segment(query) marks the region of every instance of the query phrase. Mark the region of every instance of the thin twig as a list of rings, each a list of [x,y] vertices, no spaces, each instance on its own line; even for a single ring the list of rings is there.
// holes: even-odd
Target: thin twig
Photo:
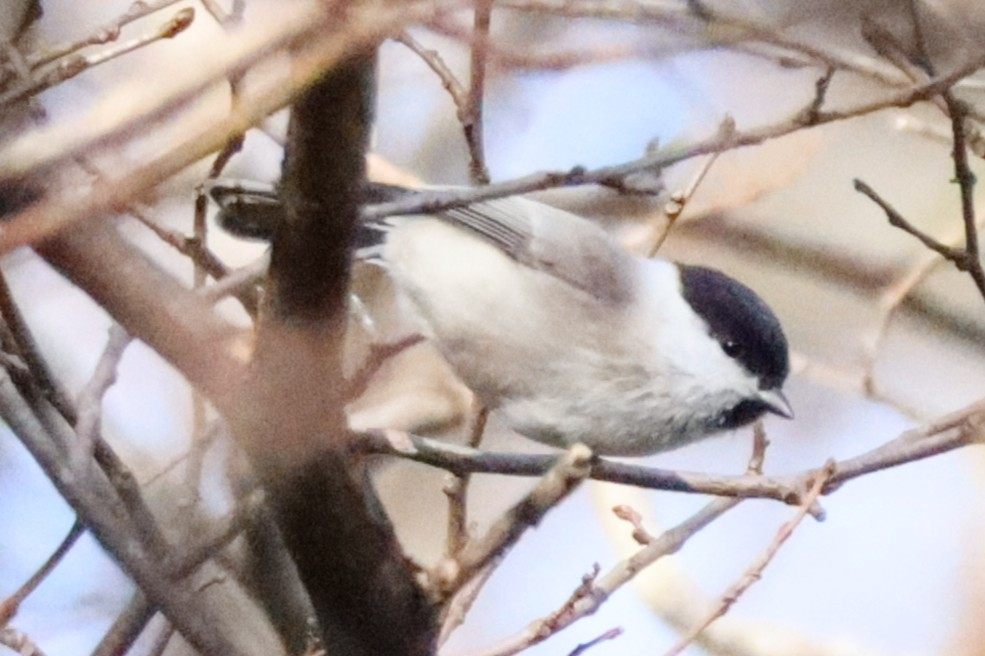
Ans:
[[[89,656],[118,656],[127,652],[144,630],[154,616],[156,611],[143,593],[138,590],[133,594],[122,612],[118,615],[109,629]]]
[[[181,0],[159,0],[133,2],[124,14],[94,30],[90,35],[79,40],[64,42],[27,55],[26,60],[29,66],[34,69],[89,46],[105,44],[117,40],[123,27],[130,23],[175,4]]]
[[[820,78],[815,82],[815,93],[807,107],[805,107],[800,116],[805,125],[814,125],[820,115],[833,77],[836,70],[832,67],[828,67]]]
[[[118,46],[106,49],[93,55],[73,55],[63,60],[56,66],[44,73],[32,76],[31,80],[23,82],[0,94],[0,108],[59,84],[78,75],[87,70],[161,40],[175,37],[189,27],[194,17],[194,12],[190,7],[179,11],[168,21],[149,33]]]
[[[193,214],[193,238],[185,241],[194,244],[193,271],[193,289],[199,292],[204,288],[209,274],[218,279],[229,274],[224,266],[215,267],[218,258],[202,258],[204,254],[212,255],[208,245],[208,195],[204,183],[196,186]],[[199,500],[201,478],[207,446],[211,441],[208,436],[206,399],[200,390],[193,387],[190,392],[192,396],[192,444],[185,467],[185,486],[193,500]],[[214,159],[208,175],[209,181],[218,178],[233,155],[241,149],[244,139],[242,134],[229,141]],[[217,22],[223,24],[231,18],[217,4],[203,0],[203,4]],[[255,318],[257,310],[256,296],[247,296],[244,306],[249,314]],[[236,84],[231,79],[230,83],[234,104],[238,97]],[[221,270],[221,275],[216,275],[216,269]]]
[[[710,523],[741,502],[740,498],[720,498],[711,502],[694,515],[676,526],[665,531],[651,543],[629,558],[622,561],[606,574],[598,579],[592,578],[581,586],[562,608],[548,616],[532,623],[520,633],[489,649],[480,651],[476,656],[510,656],[542,641],[568,627],[576,621],[594,613],[617,589],[629,581],[640,571],[660,558],[680,550],[687,541]]]
[[[817,475],[815,481],[795,516],[781,526],[771,543],[753,562],[747,569],[741,578],[726,590],[715,605],[703,619],[692,627],[671,649],[666,652],[665,656],[677,656],[703,631],[716,620],[726,614],[735,602],[755,583],[761,579],[763,572],[808,513],[811,504],[818,499],[827,481],[834,472],[834,464],[831,460]]]
[[[357,399],[366,392],[373,378],[384,364],[404,351],[423,341],[422,335],[412,335],[396,341],[382,344],[376,343],[372,344],[369,353],[360,369],[346,381],[346,390],[343,397],[349,401]]]
[[[45,656],[45,653],[29,638],[27,634],[9,626],[0,626],[0,644],[7,647],[15,652],[20,656]]]
[[[874,202],[884,211],[890,224],[913,236],[927,247],[953,263],[963,260],[965,256],[964,249],[951,247],[938,241],[933,237],[914,226],[897,210],[866,183],[856,178],[853,183],[856,190],[869,198]]]
[[[714,153],[707,158],[685,189],[674,192],[664,208],[663,213],[667,220],[666,224],[656,237],[646,254],[647,258],[653,258],[665,242],[677,220],[683,212],[687,204],[694,195],[697,189],[721,154],[722,153]],[[730,125],[734,131],[734,122],[727,121],[723,123],[723,127]]]
[[[562,607],[545,617],[535,621],[518,634],[487,650],[481,652],[476,656],[511,656],[547,639],[579,620],[596,612],[615,591],[633,578],[641,571],[657,560],[680,550],[688,540],[720,516],[740,503],[741,498],[720,498],[711,502],[694,515],[656,537],[646,535],[645,544],[638,552],[618,563],[604,576],[599,577],[599,566],[595,565],[592,572],[583,577],[582,581]],[[756,477],[760,476],[768,442],[761,422],[757,422],[752,450],[746,472]]]
[[[75,429],[78,437],[91,453],[94,449],[94,445],[100,439],[103,400],[110,387],[117,382],[117,370],[126,349],[133,339],[117,324],[113,324],[109,329],[107,343],[92,375],[80,395],[77,407],[78,418],[75,423]]]
[[[446,557],[453,559],[457,557],[468,541],[467,499],[470,476],[468,472],[457,474],[450,474],[451,479],[447,481],[443,490],[448,498],[449,504],[447,538]],[[475,413],[467,443],[468,448],[478,448],[483,437],[490,410],[486,406],[479,404]]]
[[[357,434],[351,447],[368,452],[386,454],[416,461],[460,474],[468,472],[521,476],[542,476],[557,460],[557,456],[545,454],[502,453],[482,451],[393,430],[373,430]],[[797,505],[805,491],[795,487],[796,480],[770,477],[749,477],[673,471],[598,458],[593,461],[589,477],[593,479],[644,488],[701,494],[767,498]]]
[[[411,50],[436,74],[455,105],[457,118],[462,128],[470,160],[469,165],[470,179],[475,186],[489,183],[489,176],[485,166],[482,129],[482,100],[488,44],[489,12],[492,0],[479,0],[475,10],[475,22],[472,52],[472,73],[468,90],[461,82],[436,50],[426,48],[408,31],[402,32],[394,39]]]
[[[615,627],[607,631],[586,643],[579,644],[568,656],[579,656],[583,654],[593,647],[603,642],[615,639],[622,635],[623,631],[622,627]]]
[[[525,531],[539,523],[547,512],[570,494],[589,475],[592,456],[591,450],[577,443],[561,456],[531,492],[494,522],[485,535],[469,541],[452,563],[445,562],[436,567],[432,583],[436,597],[446,600],[489,564],[510,549]]]
[[[85,526],[77,516],[68,533],[56,549],[31,577],[14,593],[0,602],[0,627],[6,625],[16,614],[23,601],[36,589],[64,558],[84,532]]]
[[[470,157],[469,166],[469,177],[474,186],[489,184],[490,178],[486,165],[484,150],[483,110],[489,36],[493,0],[475,0],[474,18],[470,59],[470,81],[467,98],[465,118],[462,122]]]
[[[910,295],[931,273],[943,260],[935,251],[924,250],[915,264],[883,291],[876,304],[880,311],[880,316],[870,338],[866,340],[866,349],[862,381],[863,393],[870,398],[877,398],[879,394],[875,380],[875,365],[885,343],[891,323],[904,302]],[[953,246],[960,237],[956,234],[953,239],[945,239],[943,243]]]
[[[92,376],[80,396],[77,413],[78,418],[75,424],[76,443],[70,451],[70,466],[77,472],[85,472],[89,459],[94,458],[125,505],[130,519],[150,550],[159,555],[167,551],[167,541],[153,513],[147,504],[132,472],[102,435],[101,422],[103,397],[116,379],[118,365],[131,338],[119,325],[115,324],[110,328],[107,344]]]
[[[445,644],[454,631],[463,624],[468,614],[488,580],[497,569],[500,559],[495,559],[481,570],[454,595],[444,606],[442,614],[442,622],[437,643],[439,647]]]
[[[799,506],[815,478],[816,469],[785,476],[720,476],[671,471],[596,458],[590,467],[589,478],[645,488],[743,498],[768,498]],[[971,445],[985,442],[985,398],[934,421],[905,431],[897,437],[870,451],[835,463],[835,471],[823,492],[828,494],[845,482],[861,476]],[[556,460],[556,456],[542,455],[491,453],[447,444],[397,431],[368,431],[355,435],[359,442],[354,447],[377,453],[385,453],[457,472],[465,471],[539,477]],[[811,513],[820,518],[820,510],[815,508]]]
[[[68,395],[55,377],[38,346],[31,330],[23,316],[8,284],[5,275],[0,270],[0,314],[13,342],[13,353],[20,357],[27,366],[35,382],[43,394],[67,421],[72,422],[76,421],[76,410]]]
[[[464,122],[468,100],[466,88],[451,70],[438,51],[426,48],[409,31],[403,31],[394,39],[408,48],[420,57],[423,62],[436,74],[455,105],[460,122]]]
[[[421,192],[398,200],[365,207],[362,213],[363,220],[378,220],[392,215],[430,213],[491,199],[551,188],[595,184],[608,184],[639,172],[657,170],[694,157],[755,145],[811,127],[858,117],[893,107],[906,107],[938,95],[957,81],[985,66],[985,54],[973,61],[931,81],[889,95],[880,100],[863,103],[843,110],[819,111],[811,125],[804,125],[802,113],[775,124],[725,135],[717,134],[710,138],[687,145],[662,148],[655,153],[617,165],[588,170],[582,167],[575,167],[569,170],[534,174],[508,181],[475,188]]]
[[[819,46],[784,35],[774,27],[755,23],[738,16],[731,16],[702,4],[700,12],[693,9],[698,3],[666,2],[631,2],[608,0],[501,0],[499,4],[505,8],[573,17],[616,20],[662,25],[671,29],[678,34],[691,34],[705,47],[736,47],[745,51],[744,46],[750,42],[759,42],[806,58],[812,64],[826,68],[851,71],[888,86],[900,86],[906,84],[906,79],[876,59],[858,53],[827,46]]]
[[[953,137],[953,148],[952,152],[955,170],[955,178],[960,188],[962,215],[965,231],[965,249],[966,255],[963,262],[955,262],[959,269],[970,274],[985,301],[985,269],[982,264],[978,235],[974,197],[974,189],[976,178],[969,165],[967,147],[968,140],[966,134],[967,104],[957,99],[948,88],[942,95],[950,114]]]
[[[468,516],[468,490],[471,474],[467,472],[456,474],[450,472],[442,490],[448,498],[448,515],[445,562],[454,563],[470,539]],[[448,601],[444,608],[441,628],[438,640],[439,647],[461,625],[488,579],[495,570],[500,558],[490,562],[482,569]],[[478,448],[484,435],[490,409],[477,401],[467,446],[474,449]]]

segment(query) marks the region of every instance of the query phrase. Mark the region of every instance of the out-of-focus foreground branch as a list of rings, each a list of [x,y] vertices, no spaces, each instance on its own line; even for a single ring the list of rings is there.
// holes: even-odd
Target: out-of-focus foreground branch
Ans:
[[[324,76],[293,104],[282,184],[286,202],[286,217],[274,235],[267,291],[257,330],[257,344],[249,384],[229,419],[267,493],[274,517],[311,600],[329,653],[428,655],[435,638],[435,615],[413,577],[389,524],[368,507],[366,493],[344,447],[349,439],[344,411],[347,388],[342,366],[350,261],[350,244],[358,217],[364,178],[363,161],[371,124],[375,58],[365,54],[344,62]]]

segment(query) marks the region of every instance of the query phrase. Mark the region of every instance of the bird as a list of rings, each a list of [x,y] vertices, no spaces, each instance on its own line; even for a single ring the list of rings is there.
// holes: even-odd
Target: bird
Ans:
[[[530,439],[563,449],[582,442],[600,456],[645,456],[674,449],[748,424],[768,413],[792,419],[794,413],[782,390],[789,373],[788,343],[779,320],[767,304],[748,286],[713,268],[636,255],[623,248],[600,226],[578,215],[521,195],[467,203],[427,214],[390,216],[360,225],[356,258],[385,268],[395,285],[401,305],[414,319],[421,334],[431,341],[464,384],[512,430]],[[215,185],[210,192],[221,206],[220,221],[227,229],[252,237],[265,236],[284,210],[275,192],[265,193]],[[367,198],[373,201],[390,200],[414,192],[393,186],[370,184]],[[246,217],[246,226],[236,226],[240,214]]]

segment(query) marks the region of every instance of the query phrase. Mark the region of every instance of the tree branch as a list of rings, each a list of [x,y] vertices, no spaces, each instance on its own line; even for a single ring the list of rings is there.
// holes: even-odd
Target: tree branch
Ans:
[[[959,81],[985,66],[985,55],[981,55],[948,74],[937,77],[925,83],[892,93],[879,100],[863,103],[840,110],[817,111],[810,122],[805,122],[804,113],[800,112],[788,119],[771,125],[723,134],[719,133],[707,139],[686,145],[662,148],[641,158],[616,165],[590,169],[578,166],[565,171],[554,171],[534,174],[508,181],[475,188],[421,192],[398,200],[365,207],[362,213],[363,219],[372,221],[394,215],[432,213],[481,201],[551,188],[597,184],[614,184],[633,174],[661,169],[682,161],[696,157],[763,143],[808,128],[857,117],[894,107],[907,107],[938,95]]]
[[[597,458],[592,463],[588,478],[651,489],[744,498],[768,498],[799,506],[815,479],[816,469],[785,476],[731,476],[672,471]],[[834,471],[823,492],[830,493],[843,483],[864,475],[974,444],[985,443],[985,398],[928,424],[905,431],[896,438],[859,456],[835,462]],[[486,452],[390,430],[382,431],[373,430],[360,433],[353,448],[360,451],[385,454],[421,462],[457,473],[465,472],[525,476],[540,476],[557,460],[557,456]]]
[[[423,656],[431,653],[436,634],[436,615],[414,578],[389,523],[368,506],[362,480],[343,447],[349,439],[343,409],[348,385],[341,375],[351,243],[362,197],[364,156],[369,134],[375,59],[366,54],[339,64],[302,95],[293,105],[282,185],[286,207],[285,217],[274,233],[266,296],[258,324],[256,350],[249,383],[238,408],[229,415],[231,425],[245,447],[315,611],[327,652],[353,655],[400,654]]]

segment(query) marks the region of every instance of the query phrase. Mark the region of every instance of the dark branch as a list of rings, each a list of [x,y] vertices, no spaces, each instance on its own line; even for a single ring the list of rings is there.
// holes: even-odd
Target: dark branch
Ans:
[[[358,217],[364,179],[364,157],[370,126],[375,60],[363,55],[345,62],[327,73],[295,102],[292,112],[282,186],[287,210],[274,234],[266,300],[261,311],[250,387],[230,421],[248,452],[286,546],[314,608],[327,652],[353,655],[400,654],[423,656],[431,653],[436,635],[435,613],[415,581],[389,523],[367,503],[367,491],[344,446],[349,439],[343,409],[347,387],[341,372],[346,320],[351,240]]]

